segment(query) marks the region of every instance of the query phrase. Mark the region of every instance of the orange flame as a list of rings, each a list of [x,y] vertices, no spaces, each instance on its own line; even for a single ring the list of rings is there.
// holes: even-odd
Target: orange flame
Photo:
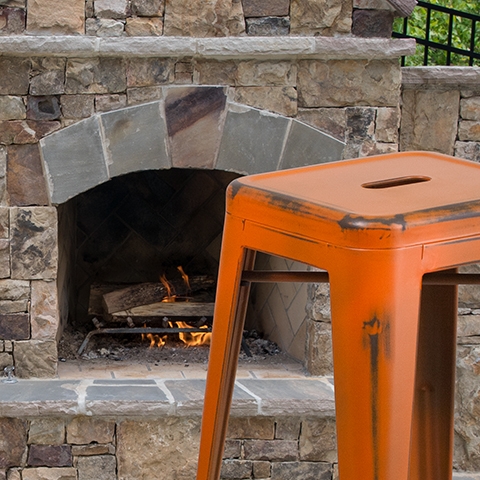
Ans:
[[[192,290],[191,289],[189,282],[189,278],[187,274],[184,271],[182,266],[178,266],[177,269],[180,273],[184,282],[186,285],[188,290]]]
[[[167,293],[167,294],[162,300],[162,302],[169,303],[175,302],[175,296],[173,287],[167,279],[165,275],[163,274],[160,278],[161,283],[163,284],[166,289]]]
[[[209,345],[211,337],[211,332],[180,332],[179,335],[180,340],[186,345],[189,346]],[[178,328],[192,328],[185,322],[181,321],[177,321],[176,324]],[[207,329],[207,326],[202,326],[201,329]],[[173,322],[169,322],[173,328]]]

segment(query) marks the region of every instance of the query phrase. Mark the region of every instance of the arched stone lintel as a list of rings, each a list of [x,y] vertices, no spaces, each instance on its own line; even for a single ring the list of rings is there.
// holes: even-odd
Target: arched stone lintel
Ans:
[[[191,168],[216,169],[236,172],[240,174],[251,174],[341,160],[345,143],[294,119],[228,101],[226,87],[220,86],[164,86],[162,100],[95,115],[45,137],[39,142],[47,180],[47,185],[51,203],[58,205],[114,177],[136,171],[175,168]]]

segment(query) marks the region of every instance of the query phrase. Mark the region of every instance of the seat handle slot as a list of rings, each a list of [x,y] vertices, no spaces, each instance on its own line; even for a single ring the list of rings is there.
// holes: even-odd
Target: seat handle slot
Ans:
[[[426,182],[431,180],[431,177],[423,176],[402,176],[404,177],[399,177],[370,182],[360,185],[364,188],[371,189],[383,189],[395,187],[400,186],[413,184]]]

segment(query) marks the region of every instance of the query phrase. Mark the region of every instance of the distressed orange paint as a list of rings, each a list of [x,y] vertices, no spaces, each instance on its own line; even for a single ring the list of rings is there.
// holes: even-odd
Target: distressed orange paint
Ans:
[[[440,154],[425,152],[407,152],[256,175],[236,180],[228,187],[225,224],[204,408],[197,480],[218,480],[249,286],[241,282],[242,271],[253,269],[254,252],[260,251],[303,262],[328,271],[331,289],[332,321],[339,468],[340,480],[450,480],[452,470],[453,410],[456,316],[456,286],[447,285],[422,285],[423,274],[455,268],[459,265],[480,261],[480,165]]]

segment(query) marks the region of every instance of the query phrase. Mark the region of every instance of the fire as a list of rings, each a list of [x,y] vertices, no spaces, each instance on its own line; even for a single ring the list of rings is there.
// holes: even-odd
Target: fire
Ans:
[[[167,292],[167,295],[160,301],[168,303],[175,302],[176,296],[173,287],[167,279],[165,275],[164,274],[160,276],[160,280],[162,284],[163,284]]]
[[[181,341],[187,346],[210,345],[211,332],[206,331],[204,332],[179,332],[178,334]],[[177,301],[177,296],[172,285],[164,274],[159,277],[166,290],[166,295],[160,302],[172,303]],[[149,334],[142,334],[142,340],[149,340],[150,344],[149,348],[157,347],[161,347],[165,345],[167,339],[167,335],[160,336],[160,335],[148,333]],[[182,321],[169,321],[170,328],[193,328],[193,327]],[[181,266],[176,267],[180,273],[185,284],[190,291],[189,278]],[[205,325],[198,328],[203,329],[207,329],[209,328]]]
[[[184,271],[182,266],[178,266],[177,269],[180,273],[189,291],[191,290],[191,289],[188,276]]]
[[[180,340],[186,345],[189,346],[210,345],[211,332],[180,332],[179,335]],[[185,322],[181,321],[176,321],[175,323],[178,328],[190,328],[192,327]],[[171,327],[174,327],[173,322],[169,322]],[[202,326],[201,329],[207,329],[207,326]]]
[[[164,346],[166,342],[167,338],[167,335],[159,336],[161,335],[156,334],[152,334],[150,333],[146,334],[142,333],[141,335],[142,341],[149,340],[150,342],[149,348],[154,348],[155,346],[160,347]],[[144,324],[144,328],[146,328],[146,324]]]

